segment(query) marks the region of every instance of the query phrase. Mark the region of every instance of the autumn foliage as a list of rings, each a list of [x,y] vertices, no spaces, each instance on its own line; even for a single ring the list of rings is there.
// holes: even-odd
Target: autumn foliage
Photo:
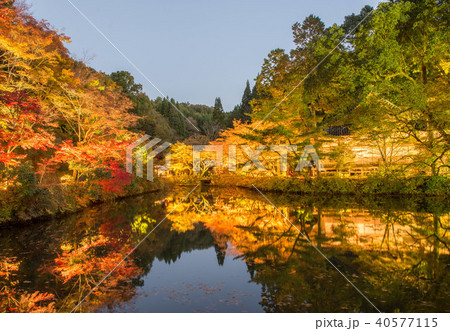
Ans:
[[[0,134],[1,147],[0,152],[0,162],[9,166],[17,166],[20,159],[26,158],[26,151],[32,149],[45,151],[49,148],[54,148],[53,140],[55,139],[53,135],[46,131],[46,127],[51,126],[51,122],[49,123],[48,118],[41,108],[38,101],[32,99],[23,92],[16,92],[0,91],[0,106],[2,110],[0,116],[1,129]]]
[[[55,307],[54,296],[53,294],[36,291],[32,293],[15,288],[20,283],[16,278],[16,274],[19,269],[20,263],[13,258],[5,258],[0,259],[0,312],[21,313],[50,313],[55,312]]]
[[[4,195],[0,201],[15,200],[7,194],[18,198],[12,203],[21,204],[16,192],[26,196],[34,193],[39,188],[49,188],[61,185],[69,185],[81,187],[86,201],[126,194],[126,189],[134,179],[124,171],[125,146],[140,133],[130,131],[140,118],[129,111],[133,103],[109,76],[96,71],[85,64],[71,58],[63,43],[71,42],[67,37],[53,30],[47,22],[37,21],[23,8],[8,1],[0,1],[0,185]],[[0,216],[5,219],[13,218],[15,211]]]

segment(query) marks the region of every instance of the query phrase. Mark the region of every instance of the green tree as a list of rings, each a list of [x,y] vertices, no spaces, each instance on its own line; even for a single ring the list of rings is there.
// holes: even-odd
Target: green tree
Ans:
[[[119,86],[122,88],[123,93],[133,102],[133,106],[129,111],[141,117],[135,129],[138,131],[142,131],[151,136],[160,138],[166,141],[174,141],[175,134],[175,130],[170,127],[169,122],[166,117],[156,111],[154,104],[142,90],[142,84],[136,84],[133,76],[128,71],[118,71],[110,74],[111,79]]]
[[[213,120],[221,126],[223,126],[224,118],[224,112],[222,104],[220,97],[218,97],[215,99],[215,103],[213,111]]]
[[[162,99],[157,97],[156,103],[157,101],[156,110],[166,118],[171,128],[175,130],[178,139],[182,139],[186,138],[186,126],[185,119],[181,113],[173,106],[175,105],[178,109],[177,102],[173,98],[169,100],[168,98]]]
[[[449,167],[448,155],[450,150],[450,112],[448,108],[449,100],[449,60],[450,48],[448,42],[450,35],[448,10],[450,5],[445,1],[425,0],[423,1],[399,1],[391,3],[380,4],[369,23],[362,28],[354,42],[354,51],[359,64],[357,79],[364,82],[365,102],[356,112],[367,111],[372,117],[380,122],[391,121],[400,133],[414,141],[420,153],[412,157],[416,168],[425,170],[435,177],[442,169]]]
[[[243,122],[245,123],[250,121],[250,115],[252,111],[252,108],[250,104],[253,98],[250,86],[249,81],[247,80],[245,89],[242,98],[239,114],[239,119]]]
[[[244,90],[241,102],[240,104],[235,106],[234,110],[227,114],[225,122],[226,122],[226,127],[233,127],[233,121],[236,120],[240,121],[243,123],[247,123],[251,122],[252,105],[251,102],[255,98],[256,94],[256,84],[251,90],[249,81],[247,80],[245,89]]]

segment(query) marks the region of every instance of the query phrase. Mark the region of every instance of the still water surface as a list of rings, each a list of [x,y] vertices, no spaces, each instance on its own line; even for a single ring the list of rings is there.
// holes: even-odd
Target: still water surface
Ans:
[[[332,263],[355,284],[377,308],[384,312],[449,312],[449,205],[448,201],[436,199],[417,200],[369,198],[357,201],[351,198],[308,197],[296,195],[268,194],[269,198],[295,226],[286,221],[275,208],[256,192],[249,190],[215,188],[197,189],[185,201],[181,201],[191,188],[179,188],[96,206],[66,217],[26,225],[0,228],[0,286],[2,290],[0,305],[1,311],[23,310],[23,306],[31,305],[43,311],[70,312],[93,288],[94,290],[76,310],[84,312],[375,312],[373,306],[364,298],[333,268]],[[110,271],[147,235],[147,239],[96,289],[96,284]],[[303,232],[328,258],[328,262],[304,239],[297,229]],[[156,225],[178,205],[176,209],[155,229]]]

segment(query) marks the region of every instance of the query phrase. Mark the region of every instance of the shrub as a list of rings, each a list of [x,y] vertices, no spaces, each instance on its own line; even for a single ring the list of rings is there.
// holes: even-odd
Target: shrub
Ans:
[[[425,188],[425,193],[429,195],[450,195],[450,178],[442,176],[434,176],[436,177],[432,177],[426,181]]]

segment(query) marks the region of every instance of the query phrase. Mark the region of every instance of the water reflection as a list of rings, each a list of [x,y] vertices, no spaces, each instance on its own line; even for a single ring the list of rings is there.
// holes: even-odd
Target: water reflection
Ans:
[[[0,311],[71,311],[84,296],[94,290],[77,311],[157,311],[178,312],[201,311],[332,312],[371,312],[375,309],[302,237],[295,227],[299,228],[382,312],[449,312],[449,203],[444,200],[369,199],[358,201],[343,198],[331,200],[325,197],[311,197],[268,194],[269,198],[295,226],[287,222],[276,209],[256,192],[246,190],[214,188],[196,191],[182,202],[189,189],[180,188],[171,191],[137,197],[95,207],[69,217],[18,227],[0,229],[0,288]],[[149,233],[148,238],[96,289],[96,284],[123,259],[126,254]],[[176,210],[154,231],[155,226],[177,205]]]

